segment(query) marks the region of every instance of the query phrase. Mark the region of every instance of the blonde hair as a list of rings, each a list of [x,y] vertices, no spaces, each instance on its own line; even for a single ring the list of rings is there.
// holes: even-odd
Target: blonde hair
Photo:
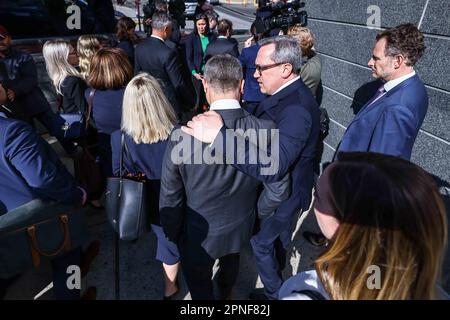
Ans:
[[[61,87],[62,83],[67,76],[81,77],[80,73],[72,66],[68,62],[68,57],[72,46],[69,42],[61,39],[55,40],[50,40],[45,43],[43,47],[43,54],[46,66],[47,72],[58,94],[62,94]]]
[[[80,72],[83,79],[85,80],[89,77],[90,66],[92,58],[97,51],[101,48],[101,44],[97,37],[90,35],[83,35],[79,37],[77,44],[77,50],[79,58],[79,62]]]
[[[438,298],[437,287],[441,274],[441,270],[447,238],[447,226],[445,206],[433,179],[421,168],[405,160],[386,155],[365,153],[341,153],[338,160],[329,171],[330,204],[333,208],[332,215],[340,220],[338,229],[327,251],[316,262],[316,269],[321,280],[332,299],[358,300],[362,299],[391,300],[432,299]],[[378,288],[369,288],[373,265],[379,267],[381,280]]]
[[[291,26],[288,30],[288,35],[291,36],[297,40],[301,49],[303,57],[304,56],[311,56],[313,51],[312,49],[314,46],[315,38],[313,33],[308,28],[304,27],[303,27],[299,24],[295,24],[297,25]]]
[[[131,136],[136,143],[145,143],[150,144],[165,140],[169,137],[172,129],[177,121],[176,115],[163,92],[159,83],[155,78],[146,73],[141,73],[133,78],[127,86],[124,95],[122,114],[122,131]]]
[[[95,89],[103,90],[110,89],[115,90],[124,87],[133,76],[133,69],[128,58],[123,50],[118,48],[102,48],[95,53],[91,61],[89,76],[87,80],[89,86]]]

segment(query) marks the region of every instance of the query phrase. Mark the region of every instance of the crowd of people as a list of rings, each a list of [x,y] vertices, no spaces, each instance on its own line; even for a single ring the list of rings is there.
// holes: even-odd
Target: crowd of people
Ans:
[[[182,272],[193,300],[232,299],[239,269],[239,254],[243,247],[250,244],[264,293],[251,292],[249,299],[436,299],[444,296],[439,286],[441,268],[447,240],[447,227],[445,207],[435,183],[425,171],[409,161],[415,139],[429,106],[424,85],[413,68],[425,51],[423,35],[413,24],[405,24],[383,31],[377,36],[369,65],[381,85],[372,99],[365,104],[349,125],[330,165],[317,177],[318,151],[323,139],[320,108],[321,61],[314,49],[315,38],[311,29],[298,25],[290,26],[285,35],[271,36],[257,32],[254,23],[242,52],[233,36],[232,21],[220,19],[200,0],[195,17],[193,32],[185,37],[172,37],[179,29],[165,1],[155,1],[148,38],[139,40],[134,32],[135,22],[125,16],[118,21],[116,43],[112,48],[93,35],[82,35],[75,46],[65,40],[49,40],[44,44],[43,54],[48,75],[58,96],[58,110],[54,113],[39,87],[35,65],[31,55],[11,47],[12,36],[5,27],[0,26],[0,206],[0,216],[37,198],[102,209],[102,194],[107,177],[119,176],[122,144],[127,145],[123,169],[130,174],[139,174],[159,183],[159,216],[151,227],[157,238],[156,259],[163,264],[164,299],[175,299],[179,291],[178,272]],[[298,214],[311,208],[315,215],[324,239],[324,253],[316,260],[314,270],[303,271],[286,280],[282,275]],[[68,173],[50,146],[35,132],[34,120],[39,120],[61,144],[68,156],[76,159],[85,148],[94,154],[101,168],[102,192],[91,193]],[[90,245],[84,253],[80,247],[51,261],[54,265],[89,264],[92,256]],[[82,137],[67,138],[65,114],[80,114],[85,117],[87,129]],[[54,267],[54,284],[58,299],[77,299],[81,294],[64,288],[63,266]],[[382,274],[380,288],[367,287],[368,269],[378,265]],[[218,295],[214,295],[212,276],[214,262],[219,259]],[[257,132],[256,142],[246,133]],[[262,161],[265,154],[271,161]]]

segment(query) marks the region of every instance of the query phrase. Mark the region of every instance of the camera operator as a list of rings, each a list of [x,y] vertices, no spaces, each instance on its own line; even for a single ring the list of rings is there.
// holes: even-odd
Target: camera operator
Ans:
[[[259,1],[259,6],[256,15],[255,23],[258,33],[262,33],[267,37],[286,34],[289,27],[299,23],[303,26],[307,26],[307,11],[301,10],[305,5],[305,3],[299,0],[295,0],[289,3],[284,0],[272,0],[268,2],[267,0]]]

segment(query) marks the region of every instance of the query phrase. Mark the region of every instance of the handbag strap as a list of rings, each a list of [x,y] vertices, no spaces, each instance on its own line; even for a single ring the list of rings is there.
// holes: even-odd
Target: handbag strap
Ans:
[[[67,213],[59,217],[60,221],[63,231],[63,241],[59,247],[53,252],[45,252],[39,249],[38,243],[36,237],[36,229],[35,225],[31,226],[27,228],[27,232],[29,239],[31,250],[33,265],[37,268],[40,264],[40,256],[52,257],[57,255],[64,251],[66,252],[70,251],[71,247],[71,241],[69,228],[68,223],[69,219]]]
[[[90,121],[93,105],[93,100],[96,90],[97,89],[92,88],[90,91],[88,102],[88,107],[87,114],[85,114],[86,122],[86,129],[88,128]]]
[[[122,178],[123,174],[124,164],[123,162],[124,154],[128,155],[129,158],[135,174],[137,174],[140,172],[137,168],[136,163],[135,163],[127,145],[125,138],[125,134],[126,133],[122,132],[121,142],[121,146],[120,165],[120,175]]]

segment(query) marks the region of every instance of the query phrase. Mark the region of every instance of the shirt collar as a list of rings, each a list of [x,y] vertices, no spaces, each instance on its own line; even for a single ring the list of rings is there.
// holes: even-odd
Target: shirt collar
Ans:
[[[274,95],[290,85],[299,79],[300,79],[300,76],[298,76],[284,84],[273,93],[272,95]]]
[[[227,39],[227,37],[222,35],[218,36],[217,38],[223,39]]]
[[[413,72],[399,78],[389,81],[384,84],[384,89],[385,87],[386,92],[388,92],[401,83],[406,80],[416,75],[416,73],[413,69]]]
[[[151,37],[161,40],[163,42],[164,42],[166,41],[162,38],[158,36],[156,36],[152,34]]]
[[[210,105],[210,109],[211,111],[216,110],[238,109],[242,108],[241,107],[239,101],[234,99],[221,99],[215,101]]]

